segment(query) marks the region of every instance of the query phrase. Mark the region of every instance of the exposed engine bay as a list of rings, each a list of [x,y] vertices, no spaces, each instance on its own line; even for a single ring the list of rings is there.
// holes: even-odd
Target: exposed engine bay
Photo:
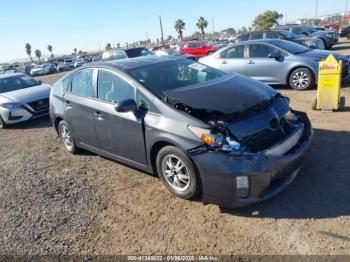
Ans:
[[[169,98],[167,102],[172,105],[177,109],[201,120],[211,128],[207,132],[193,128],[193,132],[205,143],[202,146],[189,150],[188,154],[198,154],[211,150],[220,151],[237,155],[248,154],[265,154],[271,156],[286,153],[297,144],[303,134],[304,124],[299,116],[294,111],[289,108],[289,99],[277,93],[275,96],[258,104],[241,111],[228,114],[213,110],[193,108],[193,107]],[[283,143],[283,149],[275,147]],[[272,148],[275,148],[272,152]]]

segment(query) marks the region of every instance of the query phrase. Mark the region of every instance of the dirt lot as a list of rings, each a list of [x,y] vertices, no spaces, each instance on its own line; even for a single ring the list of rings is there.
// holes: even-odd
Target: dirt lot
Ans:
[[[348,101],[345,112],[328,113],[310,111],[310,105],[315,91],[298,92],[285,89],[280,91],[291,98],[293,108],[307,112],[311,118],[315,134],[310,157],[296,181],[285,191],[273,199],[246,209],[222,212],[217,206],[182,200],[174,197],[165,189],[157,178],[87,152],[75,156],[67,154],[46,118],[15,126],[0,132],[0,253],[7,254],[132,254],[337,254],[350,254],[350,83],[345,83],[342,92]],[[341,52],[350,52],[350,43],[344,43],[336,47]],[[41,77],[44,82],[53,83],[60,75]]]

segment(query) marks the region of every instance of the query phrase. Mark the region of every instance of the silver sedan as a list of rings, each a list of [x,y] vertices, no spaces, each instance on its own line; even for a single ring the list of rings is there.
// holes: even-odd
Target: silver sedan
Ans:
[[[51,89],[49,85],[43,84],[41,82],[21,73],[17,73],[13,74],[5,74],[0,76],[0,129],[6,128],[7,125],[22,122],[31,119],[47,115],[49,110],[49,97]]]
[[[328,57],[329,54],[333,54],[338,60],[342,60],[343,64],[343,78],[348,77],[349,59],[347,56],[341,55],[334,52],[322,50],[313,50],[298,44],[282,40],[272,39],[274,40],[260,40],[244,42],[232,45],[220,50],[209,56],[201,58],[199,62],[228,73],[239,73],[268,84],[273,85],[287,85],[296,90],[305,90],[314,87],[317,82],[319,62]]]

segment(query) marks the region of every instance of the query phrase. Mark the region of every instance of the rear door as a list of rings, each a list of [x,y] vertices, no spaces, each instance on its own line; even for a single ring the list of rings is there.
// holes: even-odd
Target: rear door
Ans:
[[[96,147],[97,145],[96,135],[94,125],[94,109],[90,107],[92,101],[95,96],[94,87],[93,75],[94,69],[85,69],[77,72],[71,77],[70,87],[68,91],[64,94],[65,110],[65,121],[67,122],[71,129],[73,136],[77,141],[90,146]]]
[[[112,154],[127,160],[145,165],[146,160],[143,125],[143,118],[142,114],[131,112],[124,113],[116,112],[115,105],[122,100],[127,99],[135,99],[135,87],[125,78],[116,72],[103,69],[99,69],[97,80],[97,92],[96,109],[94,113],[94,119],[99,148],[104,151]]]
[[[246,74],[247,60],[245,57],[245,51],[246,45],[244,44],[240,44],[242,45],[237,45],[226,49],[221,52],[216,59],[215,63],[217,64],[214,67],[218,69],[227,73],[237,73],[245,75]]]
[[[271,84],[281,84],[281,77],[283,70],[282,68],[284,64],[283,62],[284,60],[282,56],[281,59],[269,58],[269,54],[280,54],[281,52],[276,48],[270,45],[265,44],[261,43],[254,44],[249,44],[248,47],[249,52],[248,53],[249,57],[246,62],[247,67],[246,68],[246,75],[255,79],[259,81]]]

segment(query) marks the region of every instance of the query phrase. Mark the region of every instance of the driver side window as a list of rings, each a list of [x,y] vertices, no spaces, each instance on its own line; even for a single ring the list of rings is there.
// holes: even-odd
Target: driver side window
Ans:
[[[268,58],[269,56],[269,54],[276,53],[277,53],[277,49],[274,48],[266,45],[258,44],[251,44],[249,48],[249,57],[252,58]]]
[[[132,86],[122,78],[111,72],[103,70],[99,70],[97,84],[97,95],[98,99],[113,103],[116,103],[122,100],[127,99],[134,99],[135,97],[134,91],[134,87]]]

